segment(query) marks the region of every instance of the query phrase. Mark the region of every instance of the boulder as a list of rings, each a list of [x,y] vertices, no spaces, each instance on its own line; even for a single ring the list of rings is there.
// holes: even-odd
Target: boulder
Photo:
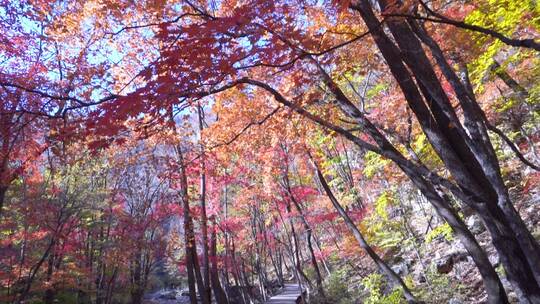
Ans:
[[[475,215],[473,215],[468,218],[466,223],[471,232],[476,235],[486,231],[486,229],[484,225],[480,219]]]
[[[406,262],[403,261],[391,267],[394,272],[400,276],[404,276],[408,274],[409,274],[409,268]]]
[[[448,303],[449,304],[462,304],[461,300],[460,300],[456,298],[451,298]]]
[[[450,255],[436,261],[436,268],[438,273],[443,274],[448,274],[453,268],[454,264],[454,260],[452,255]]]
[[[464,251],[456,251],[451,254],[454,261],[454,263],[465,262],[469,259],[469,255],[468,252]]]
[[[419,269],[416,269],[412,274],[412,276],[414,280],[415,281],[422,284],[422,283],[426,283],[426,279],[425,275],[423,271]]]

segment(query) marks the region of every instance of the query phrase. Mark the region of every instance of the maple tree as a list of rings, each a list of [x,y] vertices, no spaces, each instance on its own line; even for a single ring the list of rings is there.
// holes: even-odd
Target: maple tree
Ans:
[[[426,296],[421,283],[393,267],[391,259],[405,254],[397,249],[414,251],[424,273],[430,273],[424,262],[418,227],[426,223],[426,244],[441,236],[462,246],[474,264],[489,303],[511,303],[510,290],[524,303],[540,303],[540,247],[535,230],[517,206],[521,198],[537,196],[538,178],[539,32],[539,5],[510,0],[468,1],[263,1],[72,1],[64,4],[53,1],[35,0],[26,2],[2,1],[0,33],[0,200],[0,294],[2,301],[18,303],[39,298],[45,303],[74,296],[75,303],[143,303],[144,295],[157,288],[155,281],[174,277],[188,288],[190,303],[266,301],[284,282],[292,280],[308,289],[308,301],[332,304],[340,299],[333,283],[341,268],[356,272],[371,295],[366,301],[419,303],[437,295],[429,281],[432,294]],[[489,238],[472,231],[466,218],[480,218]],[[504,275],[493,266],[487,246],[498,256]],[[363,266],[385,278],[361,275]],[[388,293],[382,296],[380,283],[389,284]]]

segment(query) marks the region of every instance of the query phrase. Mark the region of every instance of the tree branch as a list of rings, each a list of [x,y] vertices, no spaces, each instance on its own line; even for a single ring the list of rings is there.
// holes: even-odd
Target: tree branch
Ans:
[[[499,40],[504,43],[511,46],[529,48],[540,52],[540,43],[535,41],[534,39],[516,39],[508,37],[498,31],[480,26],[471,24],[465,22],[452,19],[449,18],[432,10],[427,4],[420,0],[418,0],[429,16],[412,15],[410,14],[390,13],[386,14],[383,12],[383,16],[394,17],[400,17],[416,19],[437,23],[448,24],[460,28],[485,34]]]
[[[495,133],[503,139],[503,140],[511,149],[515,154],[524,164],[537,171],[540,171],[540,167],[534,164],[525,158],[525,157],[520,151],[518,148],[507,135],[495,126],[491,124],[486,120],[485,121],[486,127],[491,131]]]
[[[262,119],[258,121],[253,121],[246,125],[241,131],[236,134],[229,140],[225,142],[210,147],[210,149],[218,148],[219,147],[228,145],[234,142],[235,141],[249,129],[253,126],[257,125],[261,126],[263,124],[271,117],[280,110],[283,108],[279,106],[273,110],[269,113]]]

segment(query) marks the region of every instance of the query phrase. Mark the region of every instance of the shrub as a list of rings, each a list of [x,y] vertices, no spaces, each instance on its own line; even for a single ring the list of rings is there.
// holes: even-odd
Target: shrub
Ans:
[[[406,303],[401,288],[397,288],[392,290],[389,294],[384,294],[383,291],[385,286],[382,274],[372,273],[366,277],[362,280],[362,284],[369,293],[368,297],[364,299],[363,303],[368,304],[399,304]]]

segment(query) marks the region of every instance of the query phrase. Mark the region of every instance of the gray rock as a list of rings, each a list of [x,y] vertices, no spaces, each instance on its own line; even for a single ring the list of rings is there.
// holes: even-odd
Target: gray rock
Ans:
[[[414,271],[412,275],[414,280],[415,281],[419,283],[424,283],[426,282],[426,278],[423,272],[423,271],[419,270]]]
[[[436,268],[438,273],[442,274],[446,274],[452,271],[454,264],[454,260],[452,255],[449,255],[437,261],[436,262]]]
[[[449,304],[462,304],[462,303],[459,299],[455,298],[451,298],[448,303]]]
[[[471,215],[467,220],[466,224],[473,234],[479,234],[485,231],[486,231],[486,229],[484,225],[480,219],[475,215]]]
[[[394,272],[399,275],[402,276],[409,274],[409,269],[408,265],[404,262],[401,262],[391,267]]]
[[[468,252],[464,251],[457,251],[452,253],[452,257],[454,261],[454,263],[465,262],[468,260],[469,256]]]

